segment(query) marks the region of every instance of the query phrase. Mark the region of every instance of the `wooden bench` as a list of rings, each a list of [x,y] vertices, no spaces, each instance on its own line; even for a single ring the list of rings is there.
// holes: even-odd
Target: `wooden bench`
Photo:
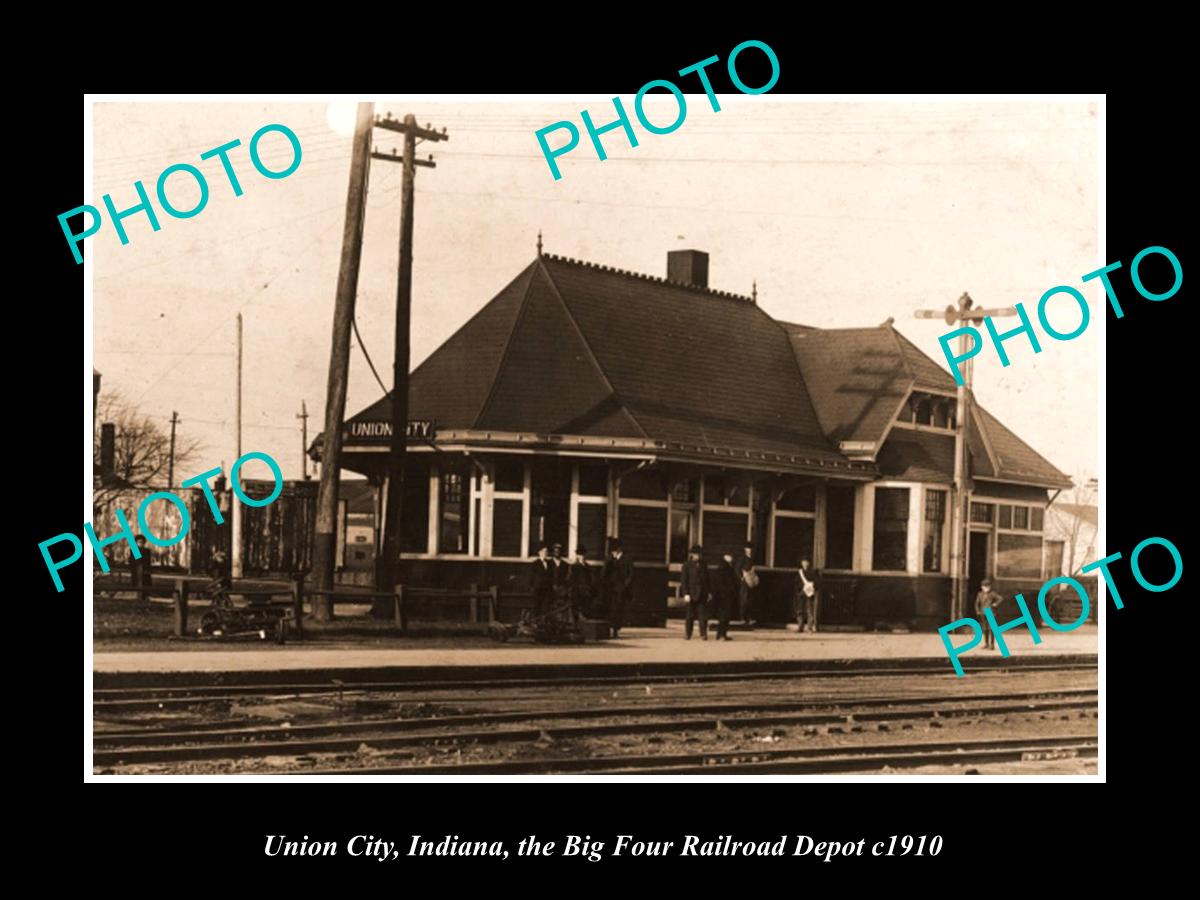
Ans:
[[[398,626],[400,625],[399,604],[398,596],[402,588],[398,586],[395,592],[366,592],[347,589],[344,585],[330,589],[311,587],[305,589],[310,596],[329,596],[330,600],[329,609],[330,617],[334,616],[337,601],[348,602],[371,603],[373,607],[380,601],[388,608],[392,609],[392,615]]]
[[[407,633],[409,616],[416,606],[431,601],[451,601],[462,600],[466,602],[468,621],[480,624],[480,600],[485,604],[488,623],[496,621],[499,613],[499,593],[497,587],[481,588],[476,584],[464,589],[450,589],[406,586],[400,583],[393,592],[368,592],[338,587],[327,589],[301,586],[302,590],[310,596],[328,596],[330,600],[330,612],[333,613],[338,602],[371,603],[374,608],[390,609],[393,620],[401,634]]]
[[[146,602],[149,598],[154,596],[170,598],[174,596],[175,588],[174,579],[155,581],[152,577],[148,586],[135,586],[131,580],[126,580],[112,574],[99,576],[93,579],[93,596],[99,592],[114,592],[137,593],[139,602]]]
[[[473,623],[480,623],[480,600],[484,601],[486,605],[488,624],[497,621],[499,614],[499,592],[497,587],[481,588],[474,584],[465,589],[457,588],[433,588],[398,585],[396,589],[396,619],[401,632],[406,633],[410,607],[423,601],[465,600],[467,602],[468,620]]]

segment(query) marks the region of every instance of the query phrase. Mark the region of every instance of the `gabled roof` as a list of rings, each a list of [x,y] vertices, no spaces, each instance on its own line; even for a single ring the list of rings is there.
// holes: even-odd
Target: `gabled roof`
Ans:
[[[889,328],[818,329],[781,323],[788,335],[822,427],[832,441],[879,441],[886,432],[900,405],[907,397],[914,381]]]
[[[980,405],[972,404],[972,421],[979,423],[995,461],[995,478],[998,480],[1032,484],[1065,489],[1073,488],[1073,481],[1024,442]],[[974,470],[977,476],[983,477],[981,472]]]
[[[880,450],[876,457],[882,467],[904,469],[925,451],[908,436],[890,429],[899,406],[912,390],[953,393],[957,386],[949,373],[891,325],[891,320],[875,328],[820,329],[781,323],[788,332],[825,432],[835,441],[874,442]],[[1071,487],[1070,479],[974,401],[968,439],[973,476],[1050,487]],[[884,452],[892,441],[901,441],[906,447],[893,449],[885,460]],[[925,465],[915,465],[922,479],[934,470]],[[945,463],[939,452],[927,459]],[[952,474],[953,457],[947,465],[939,466]]]

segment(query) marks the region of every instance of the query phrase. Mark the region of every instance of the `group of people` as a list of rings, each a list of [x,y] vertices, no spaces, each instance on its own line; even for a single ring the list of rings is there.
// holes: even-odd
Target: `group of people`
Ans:
[[[754,544],[746,542],[741,555],[735,561],[733,553],[725,552],[720,563],[712,573],[703,560],[704,549],[698,544],[693,546],[681,572],[678,595],[685,602],[685,640],[691,640],[695,623],[699,622],[699,633],[702,640],[707,640],[709,619],[714,614],[717,621],[716,640],[731,640],[727,630],[736,601],[744,625],[754,628],[755,593],[760,581],[753,560]],[[793,610],[799,633],[816,632],[817,577],[808,560],[803,560],[796,576],[793,600]]]
[[[588,564],[588,549],[580,544],[571,559],[564,558],[562,544],[539,543],[531,571],[531,591],[536,615],[544,615],[556,610],[577,620],[580,616],[607,617],[615,638],[624,625],[625,611],[633,596],[634,568],[619,539],[609,539],[609,552],[600,571]],[[713,572],[703,561],[703,547],[694,544],[681,571],[678,594],[685,602],[685,639],[690,639],[698,621],[701,639],[707,640],[709,618],[715,615],[717,622],[716,640],[731,640],[728,626],[736,608],[744,625],[753,629],[759,577],[753,560],[754,546],[747,541],[740,557],[728,552]],[[793,609],[799,633],[816,632],[817,576],[808,560],[803,560],[795,578]]]
[[[633,595],[634,570],[632,560],[625,554],[620,539],[611,539],[609,552],[597,581],[596,570],[588,562],[588,549],[582,545],[577,546],[574,556],[569,560],[564,558],[562,544],[539,543],[536,558],[532,561],[531,590],[536,614],[543,615],[557,609],[574,619],[584,615],[591,617],[607,617],[614,637],[618,635],[624,621],[624,612]]]

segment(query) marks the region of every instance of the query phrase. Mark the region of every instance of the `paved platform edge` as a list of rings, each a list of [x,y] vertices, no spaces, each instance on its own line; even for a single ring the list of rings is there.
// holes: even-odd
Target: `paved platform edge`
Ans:
[[[674,676],[770,674],[864,674],[884,670],[954,671],[947,660],[934,657],[907,657],[899,658],[867,658],[693,662],[575,663],[465,665],[443,664],[289,669],[208,671],[200,670],[145,671],[136,670],[93,672],[93,688],[98,691],[140,687],[179,687],[331,684],[336,680],[348,685],[375,683],[426,683],[498,680],[552,681],[556,679],[595,678],[634,678],[642,676]],[[1034,667],[1096,665],[1097,653],[1024,655],[975,661],[963,660],[966,673]]]

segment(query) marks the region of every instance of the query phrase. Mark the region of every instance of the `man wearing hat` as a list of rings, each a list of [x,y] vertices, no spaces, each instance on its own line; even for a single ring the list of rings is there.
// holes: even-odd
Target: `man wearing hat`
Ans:
[[[739,578],[734,567],[734,555],[728,551],[723,554],[722,561],[717,567],[712,579],[712,596],[715,603],[715,613],[717,620],[717,640],[731,640],[728,634],[728,627],[732,611],[737,600]]]
[[[686,602],[685,625],[685,639],[691,640],[694,622],[698,617],[701,639],[707,641],[708,613],[708,601],[710,590],[708,572],[703,560],[703,551],[701,545],[697,544],[691,548],[688,561],[682,567],[678,593]]]
[[[983,631],[985,649],[994,649],[995,643],[995,638],[984,611],[989,608],[994,610],[1004,601],[1003,597],[992,590],[991,578],[985,577],[981,584],[979,592],[976,597],[975,606],[977,617]]]
[[[549,548],[545,542],[540,542],[537,546],[537,557],[532,561],[531,576],[531,591],[537,615],[541,615],[549,611],[553,606],[556,569],[553,561],[549,556]]]
[[[613,637],[617,637],[623,622],[626,603],[632,599],[634,574],[633,561],[623,550],[622,541],[613,537],[610,541],[610,554],[605,563],[602,575],[602,581]]]

